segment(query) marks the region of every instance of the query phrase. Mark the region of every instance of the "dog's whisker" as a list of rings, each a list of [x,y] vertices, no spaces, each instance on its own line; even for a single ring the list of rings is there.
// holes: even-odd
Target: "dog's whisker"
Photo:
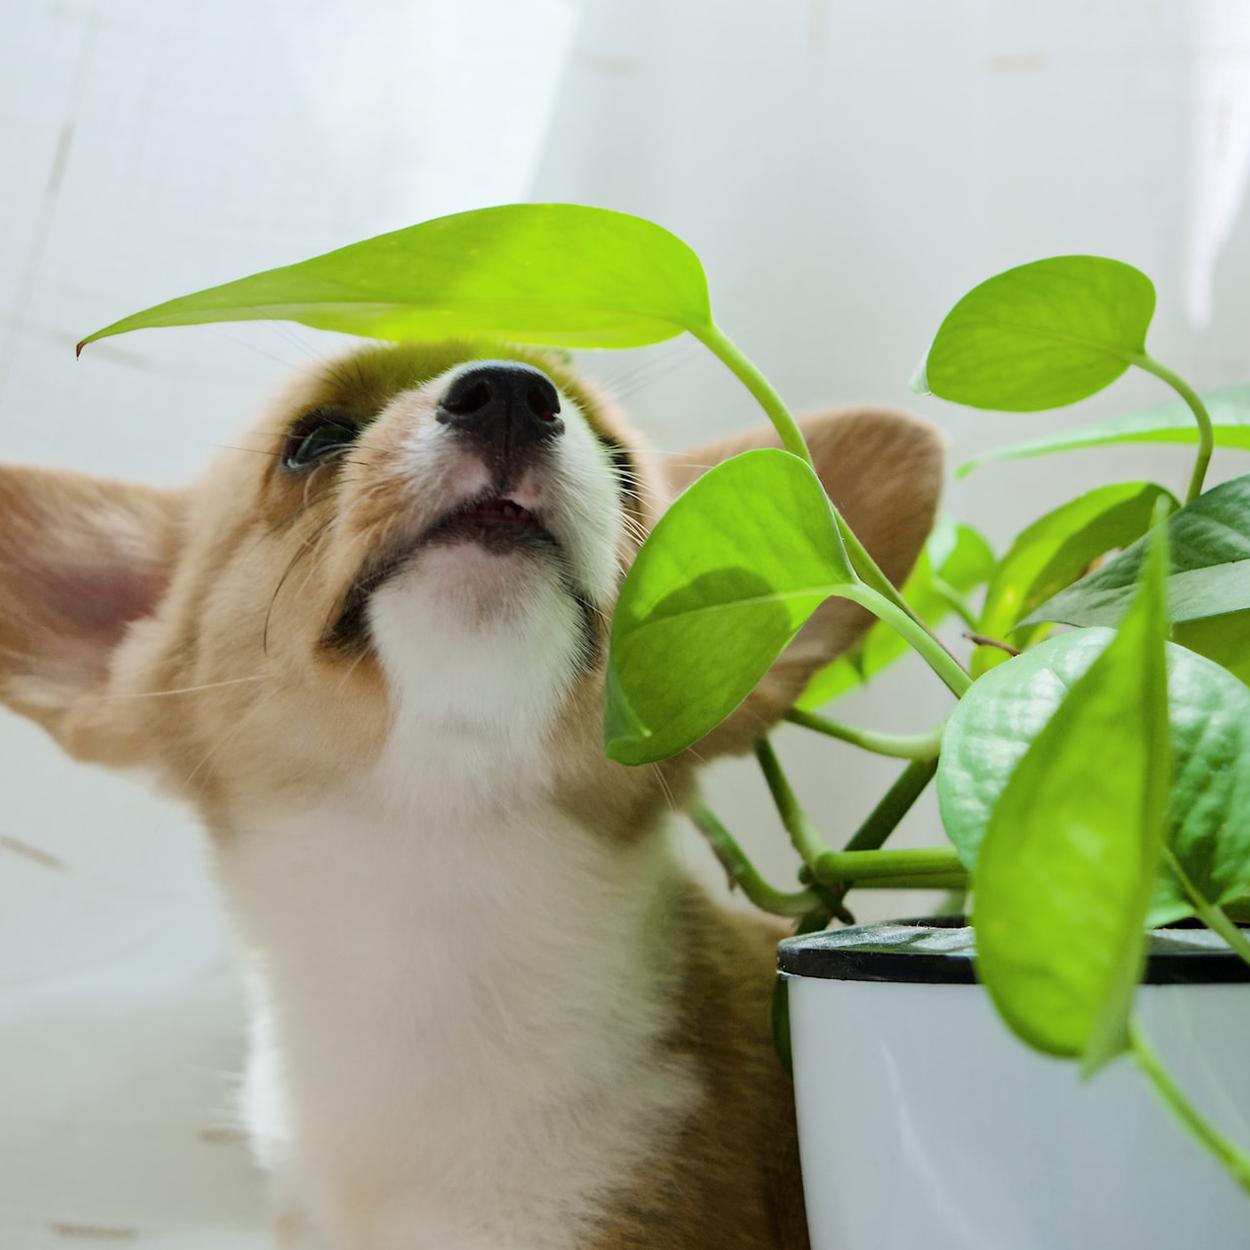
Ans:
[[[185,695],[271,680],[272,674],[260,674],[250,676],[228,679],[191,686],[149,691],[125,691],[94,696],[85,696],[84,702],[94,702],[133,699],[150,699]]]

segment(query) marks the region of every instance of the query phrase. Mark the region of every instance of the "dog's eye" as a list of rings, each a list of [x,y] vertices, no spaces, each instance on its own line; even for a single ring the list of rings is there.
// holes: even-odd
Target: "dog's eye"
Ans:
[[[294,426],[288,436],[282,457],[284,466],[289,470],[298,471],[309,468],[353,443],[359,435],[360,427],[352,417],[341,409],[331,408],[319,408],[306,413]]]

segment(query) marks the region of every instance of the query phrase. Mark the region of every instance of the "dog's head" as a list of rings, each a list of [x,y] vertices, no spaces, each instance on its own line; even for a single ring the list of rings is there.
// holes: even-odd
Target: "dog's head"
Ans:
[[[300,801],[374,763],[406,726],[481,763],[535,749],[556,761],[553,775],[594,804],[616,794],[621,814],[662,777],[635,783],[601,757],[599,725],[608,623],[622,576],[665,502],[707,465],[768,436],[731,440],[657,465],[611,404],[557,356],[524,351],[449,345],[369,348],[305,375],[190,491],[169,492],[35,469],[0,468],[0,700],[40,723],[75,756],[108,764],[147,764],[227,825],[259,805]],[[931,429],[898,414],[863,409],[810,420],[805,428],[824,482],[889,575],[904,577],[930,528],[940,481],[940,447]],[[785,710],[814,670],[855,639],[868,618],[846,603],[824,606],[750,699],[668,778],[712,752],[744,748]]]

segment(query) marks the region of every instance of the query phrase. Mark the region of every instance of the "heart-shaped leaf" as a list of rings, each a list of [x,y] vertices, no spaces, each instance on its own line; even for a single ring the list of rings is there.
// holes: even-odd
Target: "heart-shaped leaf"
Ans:
[[[946,316],[929,351],[915,388],[971,407],[1009,411],[1032,411],[1062,406],[1090,396],[1116,380],[1144,352],[1145,338],[1155,307],[1155,291],[1148,277],[1127,264],[1106,258],[1080,255],[1051,258],[1014,268],[987,280],[965,295]]]
[[[654,343],[711,323],[706,281],[699,259],[683,241],[649,221],[621,213],[572,204],[504,205],[443,217],[169,301],[127,317],[91,334],[79,344],[142,328],[246,320],[290,320],[317,328],[383,339],[479,338],[561,346],[622,348]]]
[[[1169,838],[1184,867],[1208,899],[1222,903],[1243,894],[1250,885],[1250,689],[1215,663],[1176,645],[1166,646],[1172,750],[1174,773],[1169,804]],[[1052,638],[991,671],[977,681],[952,714],[945,729],[937,780],[943,826],[965,865],[974,870],[991,813],[1029,744],[1042,732],[1069,691],[1105,649],[1113,633],[1095,627]],[[1192,912],[1182,892],[1165,873],[1157,883],[1150,921],[1162,924]]]
[[[636,765],[663,759],[695,743],[727,716],[748,694],[814,610],[828,597],[855,584],[825,491],[809,466],[788,452],[764,448],[737,455],[703,474],[670,506],[641,549],[623,585],[613,621],[605,714],[605,747],[610,758]]]
[[[1081,576],[1096,557],[1134,542],[1149,528],[1158,500],[1167,498],[1174,509],[1180,505],[1165,488],[1151,483],[1132,482],[1099,487],[1060,506],[1033,523],[1018,536],[1000,564],[990,584],[977,631],[992,638],[1005,638],[1031,610]],[[974,651],[973,670],[975,676],[1006,660],[1007,654],[1000,649],[983,646]],[[1033,644],[1039,634],[1036,628],[1026,636],[1012,639],[1021,648]]]
[[[1118,634],[1096,655],[1020,758],[993,808],[979,853],[974,895],[978,974],[1005,1020],[1024,1040],[1043,1052],[1080,1059],[1089,1073],[1129,1048],[1129,1014],[1144,957],[1145,919],[1162,849],[1170,759],[1162,544],[1158,542],[1138,595]]]
[[[985,582],[994,570],[994,555],[986,539],[971,526],[944,517],[937,525],[902,589],[905,600],[930,628],[941,621],[953,611],[949,590],[963,596]],[[834,660],[814,675],[796,706],[805,710],[815,710],[864,683],[911,651],[904,639],[886,622],[876,622],[853,651]]]
[[[1214,487],[1175,513],[1167,523],[1172,556],[1167,588],[1169,616],[1175,622],[1194,621],[1250,609],[1250,475]],[[1055,621],[1078,625],[1113,625],[1124,615],[1142,562],[1145,540],[1139,540],[1111,562],[1048,600],[1024,622]]]
[[[962,477],[989,462],[1026,458],[1107,445],[1147,443],[1195,444],[1198,439],[1198,428],[1191,409],[1183,400],[1172,400],[1140,412],[1126,414],[1098,424],[1065,431],[979,454],[959,466],[955,475]],[[1240,385],[1204,393],[1201,397],[1211,419],[1216,447],[1250,451],[1250,386]]]

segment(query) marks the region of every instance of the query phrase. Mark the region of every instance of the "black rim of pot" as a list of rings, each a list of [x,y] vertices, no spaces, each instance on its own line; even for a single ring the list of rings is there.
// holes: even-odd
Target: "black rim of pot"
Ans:
[[[831,980],[939,984],[976,984],[971,931],[962,915],[910,919],[838,929],[786,939],[778,948],[778,970],[785,975]],[[1143,985],[1250,984],[1250,966],[1236,955],[1217,936],[1191,920],[1151,932]]]

